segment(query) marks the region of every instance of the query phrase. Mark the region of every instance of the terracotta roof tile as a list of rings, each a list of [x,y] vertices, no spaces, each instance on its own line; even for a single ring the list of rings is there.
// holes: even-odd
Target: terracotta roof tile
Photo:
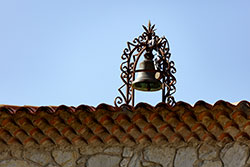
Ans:
[[[184,102],[179,102],[173,107],[163,103],[159,103],[154,107],[145,103],[139,103],[134,107],[127,105],[123,105],[120,107],[115,107],[105,104],[101,104],[96,107],[81,105],[77,107],[69,107],[64,105],[58,106],[43,106],[39,107],[33,106],[22,106],[0,105],[0,147],[11,145],[22,145],[26,146],[33,145],[67,145],[110,144],[123,144],[127,145],[152,143],[159,144],[181,142],[195,142],[202,141],[209,142],[213,141],[215,142],[246,141],[250,139],[250,103],[246,101],[242,101],[236,105],[221,100],[212,105],[200,100],[192,106]]]

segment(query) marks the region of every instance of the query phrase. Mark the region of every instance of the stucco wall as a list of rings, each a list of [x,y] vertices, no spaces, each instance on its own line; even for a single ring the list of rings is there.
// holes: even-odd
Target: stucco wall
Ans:
[[[124,146],[100,146],[96,147],[92,146],[78,147],[66,147],[62,148],[58,147],[43,148],[25,147],[17,147],[13,146],[1,151],[0,158],[0,167],[174,167],[189,167],[193,166],[198,167],[246,167],[250,166],[249,153],[249,146],[245,143],[233,142],[224,145],[222,144],[211,144],[203,143],[191,144],[161,145],[163,146],[149,145],[146,146],[138,145],[132,147]]]

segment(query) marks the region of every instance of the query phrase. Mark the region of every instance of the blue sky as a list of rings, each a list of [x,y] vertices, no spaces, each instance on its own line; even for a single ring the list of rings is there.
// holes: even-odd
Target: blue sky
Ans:
[[[170,43],[170,50],[177,69],[176,77],[177,81],[177,91],[174,96],[177,101],[183,101],[193,104],[200,99],[212,104],[221,99],[232,102],[250,99],[250,79],[249,75],[250,69],[250,0],[213,0],[207,1],[191,0],[187,1],[183,0],[172,1],[166,0],[153,1],[145,0],[110,1],[80,0],[69,1],[61,0],[45,0],[41,1],[27,0],[0,0],[0,56],[1,60],[0,71],[0,104],[25,105],[59,105],[63,104],[76,106],[83,104],[96,106],[101,103],[113,104],[114,98],[119,94],[117,90],[122,84],[120,74],[121,55],[127,41],[131,41],[143,32],[141,25],[147,25],[149,19],[156,27],[158,36],[166,36]],[[151,93],[143,93],[136,91],[136,102],[146,102],[154,105],[161,101],[161,92]]]

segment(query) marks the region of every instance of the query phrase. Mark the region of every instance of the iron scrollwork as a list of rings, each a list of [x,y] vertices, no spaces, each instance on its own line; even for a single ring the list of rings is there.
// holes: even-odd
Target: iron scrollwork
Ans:
[[[156,58],[154,59],[156,70],[160,74],[158,79],[162,81],[162,102],[165,102],[172,106],[176,103],[173,95],[176,91],[175,83],[176,85],[176,79],[173,74],[175,74],[176,70],[174,62],[170,60],[171,54],[169,51],[170,49],[168,40],[164,36],[160,38],[160,37],[155,34],[155,25],[151,25],[150,21],[147,27],[143,25],[144,31],[140,36],[136,38],[131,42],[127,42],[127,48],[124,49],[121,58],[123,61],[120,66],[121,72],[120,76],[124,84],[118,89],[121,95],[121,96],[116,97],[114,102],[115,106],[121,105],[122,103],[129,105],[131,102],[134,107],[134,90],[131,85],[135,78],[135,73],[137,64],[142,54],[147,51],[151,50]],[[121,90],[126,88],[125,93]]]

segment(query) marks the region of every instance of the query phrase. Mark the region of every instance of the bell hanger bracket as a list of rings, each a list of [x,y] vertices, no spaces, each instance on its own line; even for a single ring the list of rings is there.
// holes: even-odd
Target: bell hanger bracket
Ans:
[[[138,37],[131,42],[127,42],[127,47],[123,51],[121,58],[123,61],[120,66],[121,72],[120,76],[123,83],[121,87],[118,90],[121,96],[117,96],[114,101],[115,106],[117,107],[120,105],[125,104],[134,106],[135,100],[135,90],[132,86],[132,83],[135,79],[135,73],[140,72],[156,72],[158,75],[157,79],[161,81],[162,87],[161,86],[162,94],[162,101],[172,106],[176,104],[173,94],[177,91],[175,86],[176,82],[176,78],[173,76],[176,72],[176,68],[174,66],[174,62],[170,60],[171,54],[169,51],[170,50],[169,43],[165,36],[161,37],[155,34],[155,25],[151,25],[149,20],[148,27],[142,26],[145,31]],[[155,70],[148,70],[136,69],[137,65],[142,54],[144,54],[145,60],[150,60],[154,61]]]

